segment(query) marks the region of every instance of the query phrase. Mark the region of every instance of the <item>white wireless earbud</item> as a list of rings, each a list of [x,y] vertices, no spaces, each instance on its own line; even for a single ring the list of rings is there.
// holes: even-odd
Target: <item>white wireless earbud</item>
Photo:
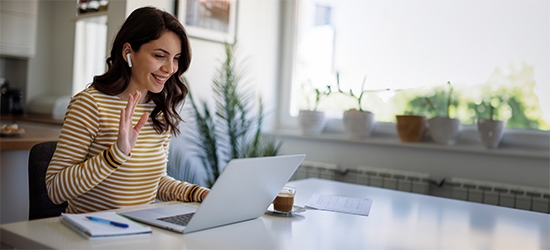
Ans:
[[[130,53],[127,53],[126,56],[129,68],[130,67],[131,69],[132,65],[131,58],[130,57]]]

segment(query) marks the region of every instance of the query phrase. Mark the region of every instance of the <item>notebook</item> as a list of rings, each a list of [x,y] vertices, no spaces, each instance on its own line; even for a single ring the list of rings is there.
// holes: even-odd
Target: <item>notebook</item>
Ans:
[[[305,154],[293,155],[234,159],[228,162],[224,169],[212,187],[210,192],[198,208],[185,204],[181,204],[123,212],[121,214],[133,220],[181,233],[188,233],[258,218],[262,215],[305,158]],[[182,217],[190,217],[186,225],[177,224],[168,218],[175,216]]]
[[[73,214],[69,214],[63,213],[60,217],[61,222],[78,233],[82,236],[88,239],[111,238],[116,237],[146,235],[152,232],[151,227],[137,223],[117,214],[116,212],[95,212],[97,213]]]

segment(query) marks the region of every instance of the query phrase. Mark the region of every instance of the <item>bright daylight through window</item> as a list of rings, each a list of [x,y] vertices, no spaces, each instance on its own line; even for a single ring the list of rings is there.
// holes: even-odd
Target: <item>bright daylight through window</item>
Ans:
[[[107,16],[93,16],[95,17],[84,18],[76,22],[75,37],[75,42],[74,65],[72,94],[74,95],[87,87],[95,75],[99,75],[105,73],[105,64],[107,36]]]
[[[430,117],[441,115],[442,104],[438,106],[437,100],[444,102],[450,82],[453,92],[452,106],[449,110],[449,115],[460,119],[463,124],[474,124],[477,118],[488,118],[491,105],[495,119],[507,120],[507,128],[550,130],[550,31],[549,2],[532,0],[518,1],[422,0],[371,1],[347,0],[300,0],[298,4],[295,49],[290,102],[290,115],[295,117],[300,109],[313,109],[314,101],[312,97],[315,89],[325,90],[329,84],[333,93],[319,103],[318,109],[326,112],[329,117],[340,118],[345,110],[357,107],[357,102],[347,96],[337,93],[337,74],[343,91],[358,93],[368,89],[360,107],[374,113],[377,122],[394,122],[397,114],[418,114]],[[426,99],[436,100],[435,109],[427,103]]]

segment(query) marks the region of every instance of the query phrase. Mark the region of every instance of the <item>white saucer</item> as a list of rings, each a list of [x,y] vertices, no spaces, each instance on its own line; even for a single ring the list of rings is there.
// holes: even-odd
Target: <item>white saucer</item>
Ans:
[[[270,205],[267,210],[268,212],[269,213],[273,215],[287,217],[293,216],[293,214],[301,213],[306,211],[305,207],[294,205],[293,206],[292,210],[288,212],[283,212],[275,210],[274,211],[273,205]]]

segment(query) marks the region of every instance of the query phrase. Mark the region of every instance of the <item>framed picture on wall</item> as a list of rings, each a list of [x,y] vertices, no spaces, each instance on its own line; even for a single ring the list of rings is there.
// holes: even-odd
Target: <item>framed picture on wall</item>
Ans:
[[[237,4],[237,0],[178,0],[178,18],[187,31],[189,36],[191,37],[219,42],[226,42],[232,45],[235,41],[236,32]]]

